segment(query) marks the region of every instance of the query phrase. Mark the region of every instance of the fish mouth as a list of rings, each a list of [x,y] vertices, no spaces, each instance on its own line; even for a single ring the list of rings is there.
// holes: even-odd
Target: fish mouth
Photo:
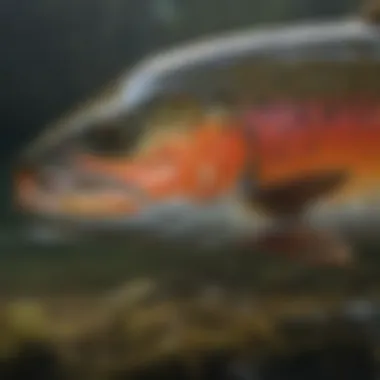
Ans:
[[[141,189],[105,175],[88,173],[77,178],[72,171],[66,169],[59,171],[55,169],[52,173],[48,171],[24,178],[30,180],[28,191],[19,191],[17,198],[17,206],[27,215],[54,228],[68,227],[72,231],[79,232],[81,237],[95,239],[98,232],[103,237],[110,236],[115,237],[119,236],[130,237],[133,232],[140,234],[150,233],[150,238],[156,237],[162,241],[177,242],[195,244],[199,247],[210,245],[219,246],[235,240],[240,231],[239,224],[231,219],[231,206],[222,199],[214,203],[203,205],[184,197],[171,198],[165,201],[159,202],[150,201],[149,196]],[[22,187],[20,182],[17,187]]]
[[[171,166],[165,170],[150,169],[140,165],[123,161],[123,173],[115,172],[112,160],[110,168],[94,167],[83,162],[76,164],[54,165],[29,169],[19,169],[16,174],[14,203],[17,210],[30,219],[45,222],[55,222],[68,226],[72,229],[83,231],[122,231],[134,227],[148,228],[154,226],[164,228],[171,223],[176,224],[177,215],[180,219],[185,219],[196,208],[195,204],[185,197],[179,199],[169,191],[178,174],[176,170]],[[100,163],[110,163],[106,159]]]
[[[119,218],[126,215],[132,215],[140,209],[147,201],[144,191],[133,185],[103,174],[86,172],[65,167],[47,167],[32,171],[21,171],[16,179],[16,197],[15,201],[17,209],[26,214],[48,218],[52,218],[70,221],[82,221],[98,219],[108,219]]]

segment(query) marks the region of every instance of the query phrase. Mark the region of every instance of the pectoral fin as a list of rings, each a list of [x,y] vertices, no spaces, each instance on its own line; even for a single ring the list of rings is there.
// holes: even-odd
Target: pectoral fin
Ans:
[[[301,214],[309,204],[316,201],[320,198],[329,194],[344,184],[347,179],[346,173],[342,171],[333,171],[331,172],[315,173],[284,181],[267,186],[257,187],[253,195],[253,200],[270,213],[278,216],[293,215]]]
[[[344,171],[327,171],[320,173],[314,173],[264,186],[258,186],[253,189],[251,198],[252,202],[262,207],[269,215],[272,220],[272,228],[266,231],[257,241],[257,249],[275,253],[282,253],[300,260],[315,264],[333,264],[346,265],[352,260],[351,248],[337,236],[332,235],[328,232],[316,230],[306,224],[303,218],[308,209],[309,205],[344,185],[348,177]]]

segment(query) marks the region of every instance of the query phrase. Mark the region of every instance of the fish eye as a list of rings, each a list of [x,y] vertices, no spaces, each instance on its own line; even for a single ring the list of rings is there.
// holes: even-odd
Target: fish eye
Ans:
[[[138,139],[142,132],[141,128],[137,128],[134,118],[121,116],[112,120],[108,120],[88,130],[86,134],[81,137],[80,145],[82,149],[89,153],[99,156],[115,157],[120,156],[127,156]]]

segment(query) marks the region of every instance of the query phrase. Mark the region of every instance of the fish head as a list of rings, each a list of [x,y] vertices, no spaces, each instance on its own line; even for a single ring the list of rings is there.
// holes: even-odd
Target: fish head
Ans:
[[[245,163],[246,142],[240,128],[232,120],[209,115],[188,128],[178,125],[164,128],[150,129],[140,137],[128,154],[111,157],[105,155],[76,151],[62,164],[45,163],[36,170],[20,170],[16,176],[16,203],[18,208],[29,215],[68,222],[72,227],[85,226],[98,229],[111,229],[117,226],[126,229],[130,226],[139,225],[143,227],[152,224],[165,230],[178,225],[173,219],[177,218],[178,223],[191,220],[200,227],[202,222],[224,203],[233,194]]]

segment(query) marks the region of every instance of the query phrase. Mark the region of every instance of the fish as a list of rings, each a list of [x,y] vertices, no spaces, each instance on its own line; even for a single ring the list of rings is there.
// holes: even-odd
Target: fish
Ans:
[[[15,175],[15,202],[19,210],[34,217],[66,224],[75,230],[119,230],[122,234],[137,228],[159,232],[161,236],[213,241],[217,244],[244,242],[257,251],[277,252],[308,263],[345,266],[353,262],[355,242],[379,242],[380,214],[380,155],[380,83],[378,79],[380,42],[377,29],[357,19],[311,23],[237,33],[191,44],[143,61],[120,83],[115,94],[103,102],[59,123],[27,148]],[[84,142],[73,144],[73,137],[88,135],[102,124],[105,130],[115,124],[128,135],[125,151],[112,155],[85,148]],[[63,154],[53,154],[63,140],[71,142]]]

